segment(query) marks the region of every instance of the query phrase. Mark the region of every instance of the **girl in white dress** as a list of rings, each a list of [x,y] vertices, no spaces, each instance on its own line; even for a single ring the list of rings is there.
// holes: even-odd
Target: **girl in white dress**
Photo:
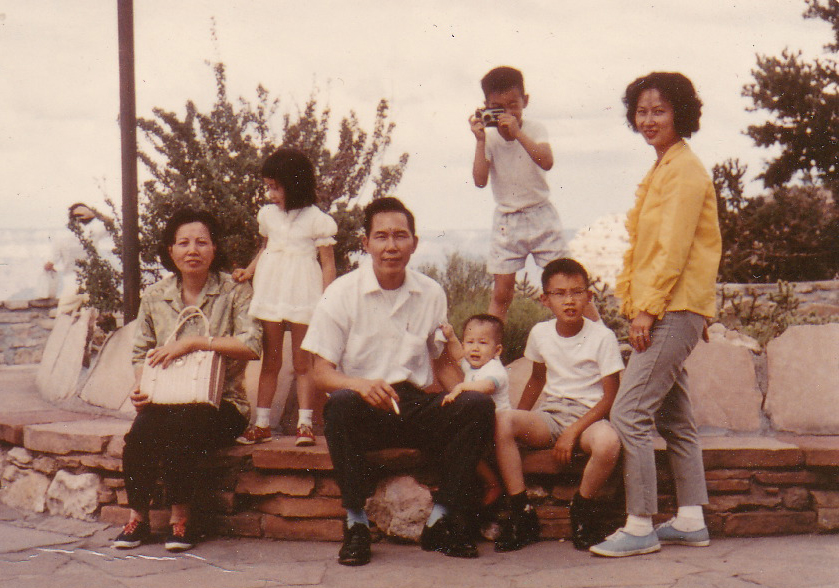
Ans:
[[[310,354],[300,348],[314,308],[326,286],[335,279],[336,273],[333,248],[337,226],[334,220],[316,207],[316,181],[313,165],[304,153],[293,149],[281,148],[263,162],[262,174],[271,202],[259,210],[257,217],[262,245],[248,268],[235,270],[231,276],[239,282],[253,278],[254,294],[249,313],[263,323],[263,355],[258,390],[256,420],[237,441],[242,444],[260,443],[271,439],[269,416],[282,362],[282,346],[286,328],[291,332],[293,366],[296,379],[299,410],[296,446],[315,444],[312,428],[313,385],[311,374],[313,360]]]

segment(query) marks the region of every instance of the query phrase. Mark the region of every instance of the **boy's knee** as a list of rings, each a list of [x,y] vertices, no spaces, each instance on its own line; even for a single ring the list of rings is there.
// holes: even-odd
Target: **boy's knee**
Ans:
[[[592,437],[590,442],[591,446],[591,453],[592,457],[613,461],[619,457],[622,446],[618,433],[612,426],[604,422],[603,426],[599,426]]]
[[[515,437],[515,423],[513,410],[503,410],[495,413],[496,429],[496,438],[511,439]]]

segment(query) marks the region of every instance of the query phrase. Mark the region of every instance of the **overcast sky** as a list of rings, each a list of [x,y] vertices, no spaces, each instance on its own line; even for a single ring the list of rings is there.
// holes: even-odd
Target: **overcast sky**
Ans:
[[[742,130],[766,117],[745,112],[750,102],[739,94],[755,64],[755,53],[778,55],[786,46],[816,57],[830,37],[826,23],[802,19],[803,0],[622,0],[590,1],[536,0],[489,4],[478,0],[348,1],[135,0],[135,42],[138,116],[149,116],[156,105],[182,114],[187,98],[208,110],[214,98],[214,80],[206,61],[221,59],[228,67],[229,94],[253,99],[259,82],[281,99],[281,111],[295,111],[317,86],[336,117],[354,110],[369,129],[379,98],[388,98],[396,131],[386,162],[394,162],[403,151],[410,154],[409,166],[397,193],[416,212],[420,229],[489,228],[493,203],[490,189],[478,190],[470,182],[474,141],[466,119],[483,100],[478,79],[494,65],[512,65],[523,70],[531,102],[524,115],[547,124],[556,162],[548,176],[554,201],[567,228],[580,228],[605,213],[622,212],[631,207],[635,186],[655,158],[652,149],[626,127],[620,98],[628,82],[653,70],[681,71],[693,80],[704,102],[702,128],[690,144],[708,168],[730,156],[748,162],[750,178],[758,174],[767,152],[754,148]],[[0,227],[62,226],[68,204],[81,200],[101,204],[100,186],[119,203],[120,162],[116,0],[0,0]],[[216,18],[219,41],[216,49],[210,38],[211,17]]]

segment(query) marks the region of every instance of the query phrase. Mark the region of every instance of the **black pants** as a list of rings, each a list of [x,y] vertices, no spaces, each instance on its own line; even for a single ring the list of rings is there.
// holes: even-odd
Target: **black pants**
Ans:
[[[341,390],[331,393],[324,409],[325,434],[337,482],[341,490],[343,506],[348,509],[361,509],[374,489],[372,471],[365,459],[365,452],[392,447],[418,448],[440,463],[441,483],[435,501],[456,511],[476,506],[479,498],[476,481],[476,464],[494,434],[494,403],[488,395],[465,391],[452,404],[440,406],[445,394],[429,395],[405,382],[393,385],[399,395],[401,416],[371,406],[352,390]]]
[[[125,444],[123,452],[123,467],[129,506],[134,510],[143,511],[149,509],[158,476],[163,480],[167,502],[171,504],[190,504],[201,481],[205,458],[210,451],[231,444],[247,425],[247,420],[230,402],[222,402],[219,409],[207,404],[171,405],[147,405],[137,414],[130,430],[125,436]]]

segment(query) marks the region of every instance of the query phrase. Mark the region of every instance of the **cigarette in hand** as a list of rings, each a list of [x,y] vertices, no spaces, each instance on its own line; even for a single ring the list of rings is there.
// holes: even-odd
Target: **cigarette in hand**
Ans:
[[[398,405],[396,401],[393,397],[390,397],[391,402],[395,413],[397,415],[401,415],[400,410]]]

